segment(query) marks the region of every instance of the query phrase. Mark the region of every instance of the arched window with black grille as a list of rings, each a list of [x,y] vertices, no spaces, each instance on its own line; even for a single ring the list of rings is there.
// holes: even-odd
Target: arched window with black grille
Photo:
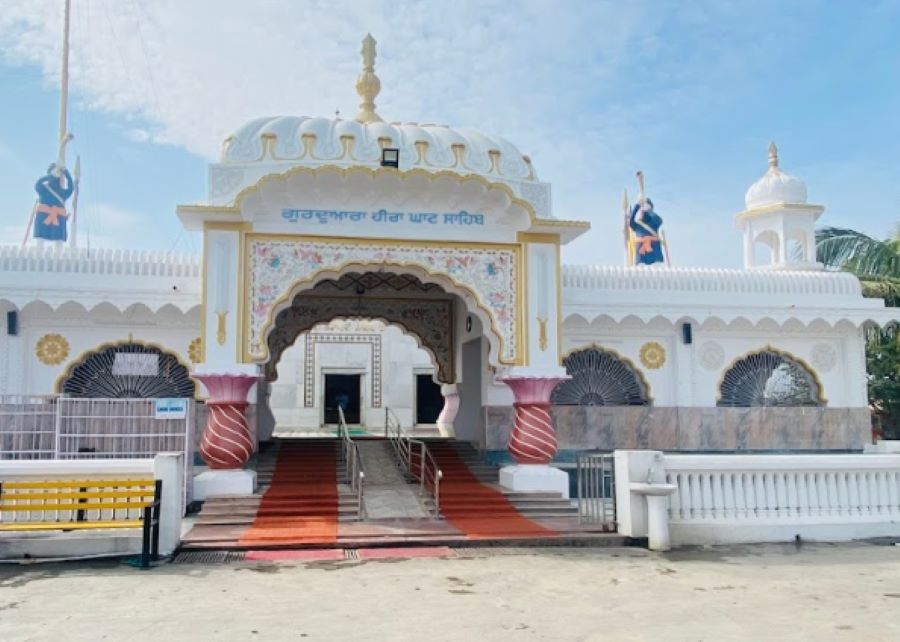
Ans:
[[[813,372],[803,363],[787,354],[770,349],[766,349],[752,353],[738,360],[725,372],[719,387],[719,399],[717,405],[727,407],[752,407],[819,406],[824,405],[820,386]]]
[[[70,397],[91,398],[189,398],[194,396],[195,385],[187,369],[175,355],[154,346],[131,342],[120,344],[106,345],[86,354],[80,361],[70,368],[60,386],[60,392]]]
[[[641,406],[650,404],[649,388],[640,373],[628,362],[613,352],[596,347],[591,347],[570,353],[562,362],[571,379],[562,382],[555,387],[551,395],[551,403],[555,405],[606,406]]]

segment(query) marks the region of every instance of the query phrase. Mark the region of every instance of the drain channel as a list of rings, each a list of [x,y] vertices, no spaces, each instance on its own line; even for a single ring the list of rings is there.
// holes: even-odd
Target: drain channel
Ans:
[[[243,561],[245,557],[245,551],[214,551],[186,551],[178,553],[173,562],[175,564],[205,564],[228,563]]]

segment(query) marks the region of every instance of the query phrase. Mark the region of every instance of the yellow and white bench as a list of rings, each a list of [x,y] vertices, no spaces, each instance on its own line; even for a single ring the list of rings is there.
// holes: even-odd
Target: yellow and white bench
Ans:
[[[9,531],[26,532],[30,531],[128,529],[141,528],[143,532],[141,562],[143,568],[148,567],[151,559],[159,559],[159,533],[162,480],[149,478],[137,479],[58,479],[34,481],[0,481],[0,532]]]

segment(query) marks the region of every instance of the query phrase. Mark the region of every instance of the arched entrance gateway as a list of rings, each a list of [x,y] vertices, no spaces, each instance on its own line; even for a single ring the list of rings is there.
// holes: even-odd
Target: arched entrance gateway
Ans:
[[[560,364],[560,246],[587,230],[588,224],[552,218],[548,185],[539,181],[529,159],[506,140],[441,126],[387,125],[374,111],[377,82],[358,82],[363,107],[355,120],[290,117],[254,120],[227,139],[221,162],[211,165],[209,203],[177,208],[184,227],[204,234],[202,341],[204,354],[193,375],[205,386],[212,412],[204,437],[203,453],[212,467],[239,470],[271,427],[267,390],[277,378],[279,359],[300,336],[333,319],[375,319],[403,329],[430,355],[432,378],[440,384],[445,404],[438,423],[444,435],[484,444],[484,434],[510,427],[491,425],[491,407],[517,407],[508,452],[529,470],[509,470],[505,483],[539,484],[559,473],[546,467],[557,447],[547,408],[554,385],[568,377]],[[364,46],[365,79],[373,78],[374,43]],[[256,402],[254,426],[246,426],[244,409]]]
[[[305,334],[310,354],[304,355],[304,405],[314,406],[317,399],[323,405],[316,414],[323,424],[336,424],[334,395],[344,395],[357,401],[350,405],[351,415],[347,417],[348,422],[371,427],[378,422],[383,432],[384,413],[380,408],[397,403],[396,398],[384,400],[381,393],[402,366],[391,359],[382,360],[381,335],[359,333],[345,334],[311,333],[313,329],[333,320],[367,320],[397,327],[427,354],[431,370],[428,378],[440,385],[439,394],[443,394],[441,416],[435,419],[440,435],[454,436],[453,422],[458,408],[456,335],[460,326],[468,326],[467,334],[474,334],[473,329],[482,327],[479,320],[470,312],[464,299],[432,281],[423,282],[420,277],[399,266],[384,265],[377,271],[365,271],[357,267],[345,268],[336,278],[322,277],[314,286],[294,286],[289,303],[278,307],[266,336],[267,360],[263,368],[263,378],[267,384],[273,384],[278,378],[282,356]],[[326,375],[316,384],[315,344],[330,338],[335,344],[342,338],[347,342],[375,339],[365,373],[372,381],[368,404],[361,404],[359,376],[341,367],[354,365],[350,363],[331,363],[339,374]],[[359,410],[362,405],[378,410],[372,418]],[[402,352],[393,359],[413,356]],[[383,372],[386,362],[389,373]]]

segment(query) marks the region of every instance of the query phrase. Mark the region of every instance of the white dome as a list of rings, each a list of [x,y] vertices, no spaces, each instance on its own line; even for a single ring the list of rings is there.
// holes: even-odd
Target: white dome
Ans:
[[[778,162],[777,149],[773,142],[769,149],[769,170],[748,189],[745,195],[745,205],[748,210],[779,203],[802,204],[807,203],[807,189],[805,183],[800,179],[784,172],[779,169]]]
[[[442,125],[408,123],[362,122],[337,118],[315,118],[298,116],[260,118],[249,122],[226,139],[222,157],[222,164],[240,164],[288,162],[293,166],[315,167],[325,165],[379,167],[382,147],[394,147],[400,150],[400,171],[415,168],[436,172],[446,170],[462,174],[475,174],[496,179],[536,182],[537,177],[529,159],[507,140],[468,129],[452,129]]]

